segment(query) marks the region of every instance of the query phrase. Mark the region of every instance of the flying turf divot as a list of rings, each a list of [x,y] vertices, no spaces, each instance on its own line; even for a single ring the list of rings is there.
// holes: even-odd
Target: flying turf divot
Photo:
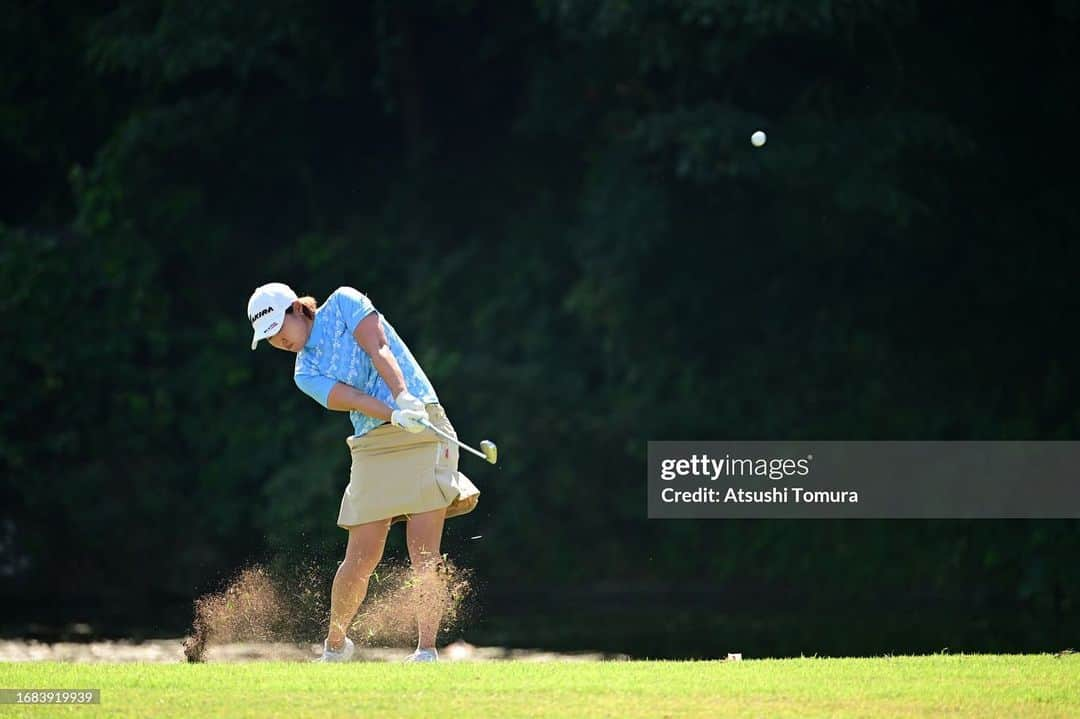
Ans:
[[[210,645],[240,642],[288,642],[309,644],[319,642],[328,620],[330,579],[321,577],[313,571],[288,587],[274,580],[263,566],[255,566],[243,570],[220,592],[208,594],[195,601],[192,631],[182,644],[187,662],[203,662]],[[460,626],[470,613],[472,594],[471,572],[456,567],[444,557],[436,579],[423,581],[416,577],[408,566],[388,566],[371,575],[367,595],[347,633],[359,646],[407,646],[416,640],[416,618],[419,612],[430,613],[441,608],[440,632],[444,635]]]

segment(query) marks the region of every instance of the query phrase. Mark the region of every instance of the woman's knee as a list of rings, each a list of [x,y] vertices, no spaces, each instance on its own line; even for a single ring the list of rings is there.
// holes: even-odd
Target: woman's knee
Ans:
[[[340,569],[356,575],[360,578],[367,579],[374,571],[380,559],[379,556],[366,555],[361,553],[351,553],[347,552],[345,556],[339,564]]]
[[[443,556],[436,551],[428,551],[421,549],[414,551],[410,550],[410,556],[411,566],[414,572],[421,573],[429,573],[443,568],[445,564]]]
[[[373,570],[381,559],[384,550],[385,540],[376,540],[378,541],[356,542],[350,542],[347,547],[344,561],[356,566],[366,566]]]

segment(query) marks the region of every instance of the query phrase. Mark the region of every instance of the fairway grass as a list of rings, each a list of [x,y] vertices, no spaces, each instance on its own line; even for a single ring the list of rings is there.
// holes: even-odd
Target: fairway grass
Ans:
[[[407,717],[693,717],[744,716],[767,717],[839,716],[1080,717],[1080,655],[936,655],[932,656],[837,659],[810,658],[732,662],[687,661],[575,662],[443,662],[436,665],[364,662],[331,665],[274,662],[241,664],[76,664],[46,662],[0,664],[0,688],[102,689],[100,706],[39,707],[0,706],[0,716],[146,717],[325,717],[336,716]]]

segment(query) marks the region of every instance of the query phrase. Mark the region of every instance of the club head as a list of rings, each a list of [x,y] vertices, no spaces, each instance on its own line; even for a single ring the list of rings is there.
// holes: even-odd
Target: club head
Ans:
[[[497,454],[498,456],[497,446],[491,440],[483,440],[480,444],[480,448],[486,459],[489,463],[494,464],[497,462]]]

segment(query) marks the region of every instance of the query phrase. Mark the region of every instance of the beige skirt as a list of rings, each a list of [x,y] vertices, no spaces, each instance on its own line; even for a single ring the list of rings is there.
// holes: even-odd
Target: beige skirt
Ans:
[[[414,434],[385,423],[363,435],[346,439],[352,458],[350,481],[342,497],[337,525],[345,529],[350,526],[390,518],[392,523],[405,520],[411,515],[447,507],[447,518],[471,512],[478,502],[480,492],[467,476],[458,471],[459,447],[428,430]],[[440,404],[428,404],[427,410],[430,423],[452,436],[457,436]]]

